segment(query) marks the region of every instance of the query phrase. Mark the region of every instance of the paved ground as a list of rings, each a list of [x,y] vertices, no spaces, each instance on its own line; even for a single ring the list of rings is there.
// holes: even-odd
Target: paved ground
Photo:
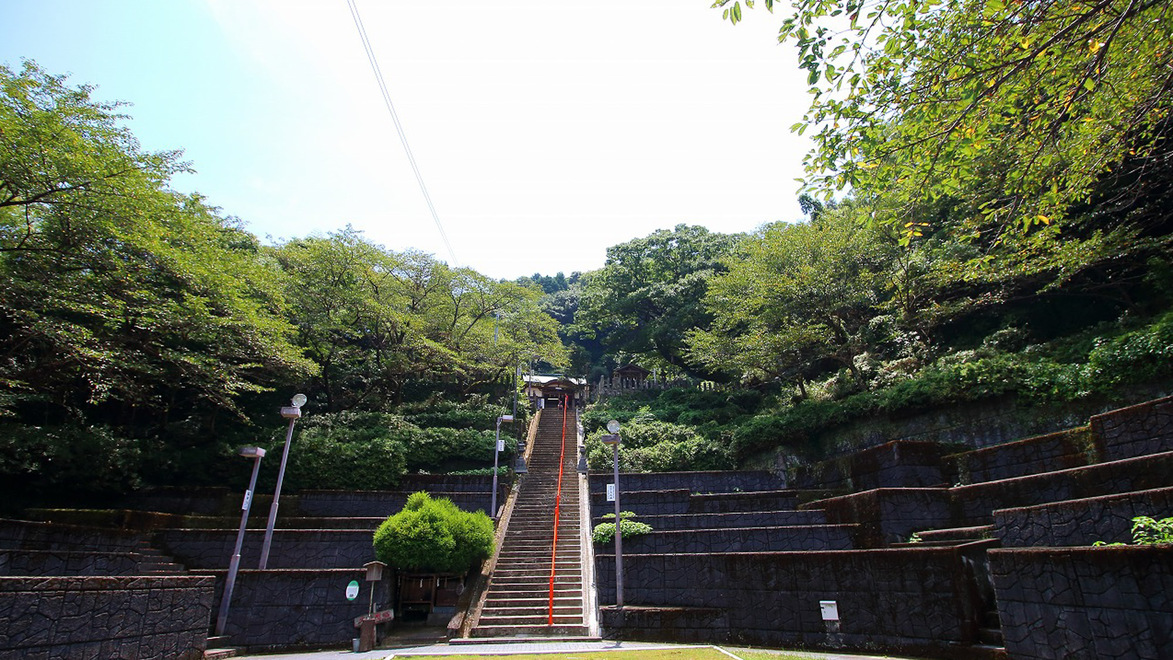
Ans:
[[[242,656],[259,660],[380,660],[388,658],[402,658],[424,655],[490,655],[554,653],[675,648],[698,648],[694,646],[614,641],[594,642],[529,642],[462,645],[434,644],[395,649],[383,649],[360,654],[347,651],[332,651],[271,655]],[[899,660],[889,656],[870,656],[801,652],[805,656],[819,660]],[[730,647],[721,647],[735,658],[741,649]]]

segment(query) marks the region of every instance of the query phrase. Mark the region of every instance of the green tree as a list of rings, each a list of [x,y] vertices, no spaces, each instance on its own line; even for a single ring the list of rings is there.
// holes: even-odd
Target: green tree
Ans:
[[[1173,83],[1173,48],[1169,38],[1173,13],[1168,2],[1127,0],[1028,2],[996,0],[797,0],[782,25],[779,39],[796,43],[800,66],[807,70],[814,101],[797,131],[814,128],[815,150],[806,158],[810,186],[826,190],[850,188],[860,193],[899,197],[906,203],[900,212],[882,219],[903,227],[920,202],[949,196],[966,202],[963,211],[979,226],[991,222],[996,233],[1006,228],[1043,226],[1061,221],[1108,179],[1122,202],[1144,195],[1148,171],[1163,166]],[[742,20],[739,0],[715,0],[732,22]]]
[[[260,257],[256,240],[194,195],[181,195],[167,189],[169,177],[183,168],[177,152],[145,153],[124,125],[115,105],[92,100],[89,86],[70,87],[63,76],[51,76],[27,61],[19,74],[0,66],[0,355],[0,405],[12,413],[52,422],[98,415],[116,424],[157,431],[174,419],[194,413],[210,424],[217,409],[242,413],[237,404],[241,393],[258,392],[278,381],[312,372],[291,340],[291,328],[285,321],[279,274]]]
[[[707,327],[712,318],[701,303],[711,278],[724,269],[722,259],[730,254],[740,237],[710,232],[703,227],[680,224],[672,230],[659,230],[650,235],[608,248],[606,264],[601,270],[586,274],[575,326],[583,335],[598,338],[609,350],[634,355],[650,355],[680,370],[692,369],[682,356],[685,333],[694,327]]]

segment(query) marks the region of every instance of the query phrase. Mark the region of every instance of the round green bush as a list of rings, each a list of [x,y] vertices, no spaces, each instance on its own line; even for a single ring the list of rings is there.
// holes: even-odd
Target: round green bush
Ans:
[[[484,512],[469,513],[461,510],[446,498],[434,499],[424,492],[417,492],[410,496],[403,510],[385,520],[375,532],[373,541],[376,557],[390,566],[401,570],[425,572],[465,574],[493,553],[494,531],[492,522]]]

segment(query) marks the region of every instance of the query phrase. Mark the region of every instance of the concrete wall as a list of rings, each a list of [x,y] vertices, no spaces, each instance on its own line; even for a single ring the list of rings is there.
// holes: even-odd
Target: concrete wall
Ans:
[[[625,604],[635,608],[629,613],[603,609],[604,635],[629,639],[671,639],[684,623],[690,628],[679,640],[736,643],[779,647],[882,651],[958,658],[950,652],[974,642],[978,623],[978,597],[965,579],[958,550],[939,548],[916,548],[895,550],[767,553],[624,555]],[[596,562],[599,602],[605,605],[615,603],[614,555],[598,555]],[[823,600],[836,600],[840,619],[838,631],[831,631],[822,619],[819,604]],[[638,610],[651,607],[646,616]]]
[[[84,658],[148,658],[166,660],[201,660],[209,629],[213,592],[211,578],[196,576],[178,577],[104,577],[0,578],[0,647],[6,657],[41,660]]]
[[[1065,501],[1029,507],[1013,508],[996,511],[994,515],[995,534],[1004,547],[1083,546],[1102,541],[1107,543],[1132,541],[1132,518],[1140,516],[1163,518],[1173,515],[1173,488],[1161,488],[1092,498]]]
[[[350,647],[351,640],[359,635],[353,624],[354,618],[367,614],[371,585],[365,581],[365,571],[361,569],[239,571],[225,632],[232,645],[246,648],[250,651],[322,647]],[[375,584],[375,603],[378,609],[389,609],[389,585],[392,580],[388,578]],[[200,571],[215,578],[215,603],[218,609],[226,571]],[[360,593],[354,601],[347,601],[345,594],[347,586],[353,580],[359,581]]]
[[[990,551],[990,560],[1006,648],[1011,658],[1025,660],[1090,660],[1108,658],[1119,660],[1173,658],[1173,552],[1167,547],[1135,547],[1002,549]]]

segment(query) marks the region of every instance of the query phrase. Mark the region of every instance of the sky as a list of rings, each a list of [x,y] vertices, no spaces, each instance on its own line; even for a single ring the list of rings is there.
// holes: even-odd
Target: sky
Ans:
[[[175,190],[199,193],[269,243],[332,232],[351,224],[372,241],[395,251],[416,249],[496,278],[593,270],[604,266],[607,247],[684,223],[724,233],[752,231],[765,223],[800,219],[796,180],[809,142],[789,132],[810,101],[792,47],[775,41],[781,18],[758,8],[732,27],[707,0],[593,0],[571,4],[546,0],[355,0],[403,130],[448,241],[444,240],[429,210],[378,87],[346,0],[0,0],[0,63],[15,71],[25,57],[77,84],[94,84],[97,99],[127,101],[130,126],[146,150],[183,149],[194,171],[172,179]]]

